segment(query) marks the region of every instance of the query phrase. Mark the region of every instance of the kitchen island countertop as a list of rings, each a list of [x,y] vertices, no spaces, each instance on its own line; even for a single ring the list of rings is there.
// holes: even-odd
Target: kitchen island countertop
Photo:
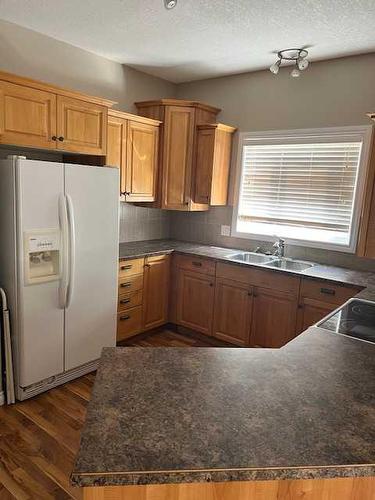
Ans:
[[[73,483],[81,486],[106,485],[133,485],[253,480],[375,476],[375,345],[312,327],[281,349],[203,348],[108,348],[104,350],[89,407],[78,457],[72,475]]]

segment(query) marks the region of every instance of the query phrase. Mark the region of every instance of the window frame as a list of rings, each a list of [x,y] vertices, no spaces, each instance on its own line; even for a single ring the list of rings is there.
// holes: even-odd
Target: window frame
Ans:
[[[259,233],[245,233],[237,230],[237,224],[241,187],[243,163],[243,149],[245,145],[294,143],[298,139],[308,142],[334,142],[334,140],[352,142],[350,141],[362,140],[362,149],[359,164],[353,211],[350,241],[349,246],[332,243],[295,239],[280,236],[285,240],[286,244],[291,245],[331,250],[355,254],[359,239],[361,217],[368,173],[373,126],[369,125],[332,127],[305,129],[277,130],[258,132],[243,132],[239,133],[234,190],[234,198],[231,228],[231,237],[250,239],[258,241],[271,242],[275,241],[275,237]]]

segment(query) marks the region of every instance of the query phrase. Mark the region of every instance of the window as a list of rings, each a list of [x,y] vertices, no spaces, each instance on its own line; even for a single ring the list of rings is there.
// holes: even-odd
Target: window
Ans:
[[[232,236],[272,240],[278,237],[284,238],[290,243],[354,252],[356,247],[360,210],[371,131],[371,127],[328,129],[277,132],[258,134],[240,134],[240,175],[232,227]]]

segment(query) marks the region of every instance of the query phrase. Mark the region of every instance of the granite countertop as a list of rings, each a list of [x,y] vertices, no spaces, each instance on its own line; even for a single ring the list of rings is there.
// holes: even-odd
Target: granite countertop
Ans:
[[[109,348],[104,349],[89,408],[78,457],[72,475],[72,482],[79,486],[144,484],[271,479],[319,478],[375,475],[375,345],[312,327],[281,349],[203,348],[143,348],[139,347]]]
[[[276,272],[287,273],[300,276],[341,283],[368,289],[361,292],[364,299],[375,300],[375,273],[353,270],[341,267],[317,264],[303,271],[295,271],[271,268],[261,264],[247,263],[241,263],[230,258],[231,254],[242,252],[242,250],[206,245],[175,240],[149,240],[125,243],[120,243],[119,250],[119,259],[127,259],[175,252],[180,254],[200,256],[218,261],[227,262],[242,266],[266,269]]]

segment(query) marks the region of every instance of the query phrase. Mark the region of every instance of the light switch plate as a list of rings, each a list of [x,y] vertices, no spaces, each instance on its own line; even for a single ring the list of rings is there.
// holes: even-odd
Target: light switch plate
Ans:
[[[230,236],[230,229],[231,229],[229,225],[221,225],[221,235],[224,236]]]

